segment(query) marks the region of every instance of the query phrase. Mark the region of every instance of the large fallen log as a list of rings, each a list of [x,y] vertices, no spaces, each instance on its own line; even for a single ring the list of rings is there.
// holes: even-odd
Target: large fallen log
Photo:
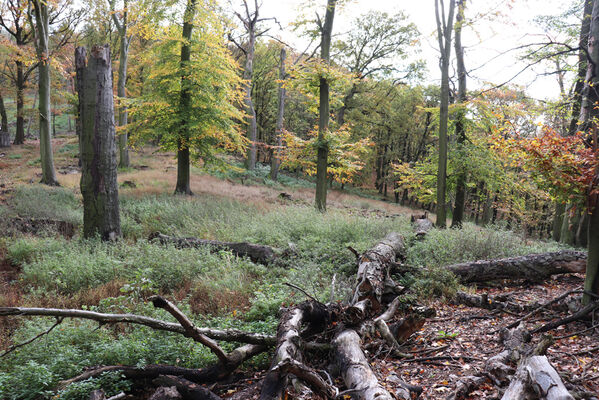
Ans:
[[[525,279],[536,282],[542,281],[554,274],[575,273],[581,273],[585,271],[586,265],[586,252],[566,250],[562,251],[536,254],[492,260],[482,260],[451,265],[445,268],[454,273],[462,283],[471,283],[505,279]]]
[[[369,306],[375,314],[381,310],[381,304],[382,296],[386,288],[386,282],[389,282],[389,268],[398,258],[402,257],[405,250],[405,245],[403,237],[396,232],[392,232],[379,242],[372,248],[361,255],[359,259],[357,278],[357,283],[354,289],[350,305],[354,306],[367,298],[370,302]]]
[[[328,312],[325,305],[312,301],[308,301],[284,311],[277,330],[277,348],[268,373],[263,382],[260,400],[278,400],[283,399],[288,382],[288,373],[292,372],[318,392],[328,397],[335,397],[337,390],[329,384],[311,368],[304,364],[300,347],[302,340],[300,333],[303,323],[307,321],[313,321],[324,320],[325,324],[319,325],[326,326]],[[316,329],[309,329],[312,333]]]
[[[527,358],[519,364],[517,371],[508,388],[505,392],[501,400],[525,400],[533,398],[552,400],[574,400],[574,397],[570,394],[556,371],[549,362],[546,356],[536,355]]]
[[[393,398],[389,392],[380,384],[361,348],[361,341],[359,336],[354,329],[347,329],[340,332],[333,341],[335,352],[335,364],[347,387],[353,398],[361,400],[392,400]]]
[[[178,248],[186,248],[195,247],[193,248],[208,247],[215,251],[219,251],[223,250],[230,251],[237,256],[250,258],[253,262],[268,265],[274,262],[279,257],[279,251],[269,246],[255,244],[244,242],[224,242],[212,240],[202,239],[192,237],[182,238],[164,235],[159,232],[155,232],[150,235],[148,240],[153,241],[157,241],[162,244],[171,244]]]

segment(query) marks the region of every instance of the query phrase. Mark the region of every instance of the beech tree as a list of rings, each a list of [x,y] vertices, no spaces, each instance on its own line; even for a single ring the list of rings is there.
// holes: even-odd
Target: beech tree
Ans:
[[[466,0],[458,0],[458,11],[456,17],[456,23],[454,28],[455,34],[455,47],[457,67],[458,83],[458,88],[457,99],[460,108],[457,110],[455,118],[455,132],[458,147],[463,147],[466,141],[465,116],[465,103],[467,99],[466,88],[466,70],[464,60],[464,49],[462,45],[461,38],[462,29],[464,22],[464,13],[466,5]],[[460,227],[462,226],[465,203],[467,171],[465,167],[456,173],[458,173],[456,185],[456,192],[454,209],[452,219],[452,227]]]
[[[14,61],[15,69],[2,70],[2,74],[13,81],[16,89],[16,129],[14,143],[16,145],[24,143],[25,136],[24,121],[24,104],[25,106],[24,93],[27,82],[32,72],[36,70],[37,66],[37,61],[32,53],[30,45],[34,39],[34,32],[32,27],[27,20],[27,15],[31,7],[31,2],[28,0],[3,0],[0,4],[0,24],[10,36],[11,40],[5,43],[7,48],[11,48],[11,57]]]
[[[437,216],[436,225],[442,228],[446,227],[446,195],[447,173],[447,150],[448,122],[449,114],[448,110],[449,102],[449,68],[451,52],[451,44],[455,6],[455,0],[450,0],[446,17],[443,0],[435,0],[435,11],[437,32],[440,54],[441,86],[439,125],[439,151],[437,175],[437,207],[436,212]]]
[[[316,181],[315,204],[317,209],[322,212],[326,211],[327,182],[328,176],[327,170],[328,162],[328,144],[325,139],[325,135],[329,128],[329,115],[330,111],[329,98],[329,83],[326,77],[322,76],[320,79],[319,92],[319,118],[317,144],[317,158]],[[318,26],[321,34],[320,49],[320,58],[325,64],[329,64],[330,56],[331,38],[336,4],[338,0],[327,0],[327,4],[324,22],[318,17]]]
[[[243,100],[242,81],[237,74],[237,66],[226,45],[221,21],[209,4],[198,3],[194,0],[188,0],[183,17],[183,27],[173,22],[161,30],[153,47],[147,53],[144,61],[148,74],[144,79],[146,85],[142,96],[131,100],[130,112],[136,118],[131,124],[130,139],[133,146],[152,141],[158,144],[163,151],[177,151],[177,177],[175,193],[191,195],[190,178],[190,164],[193,159],[201,160],[204,164],[225,162],[217,154],[223,151],[244,151],[246,143],[236,122],[243,119],[243,113],[234,106]],[[200,25],[203,29],[192,29]]]

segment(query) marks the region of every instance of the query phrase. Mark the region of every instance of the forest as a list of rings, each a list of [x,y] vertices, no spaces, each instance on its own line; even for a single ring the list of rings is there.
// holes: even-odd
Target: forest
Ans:
[[[0,400],[129,400],[308,399],[409,400],[414,399],[599,400],[599,0],[509,0],[505,1],[431,0],[420,2],[339,0],[0,0]]]

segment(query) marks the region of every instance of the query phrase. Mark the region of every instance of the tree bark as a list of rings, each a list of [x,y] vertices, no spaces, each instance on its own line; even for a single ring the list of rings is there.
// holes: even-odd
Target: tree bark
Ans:
[[[8,120],[5,106],[3,97],[0,93],[0,115],[1,119],[0,124],[0,132],[8,132]]]
[[[379,383],[366,358],[360,347],[361,341],[359,336],[354,329],[347,329],[339,333],[333,341],[335,351],[334,356],[336,367],[339,370],[347,388],[356,392],[352,393],[353,398],[361,400],[392,400],[393,398],[389,392]]]
[[[122,129],[118,136],[119,158],[119,167],[124,168],[129,167],[130,163],[128,144],[128,134],[125,128],[128,122],[128,115],[126,105],[123,103],[126,98],[126,89],[128,58],[128,52],[130,41],[128,37],[127,5],[127,0],[124,3],[123,20],[119,23],[118,28],[120,39],[120,49],[118,78],[117,89],[117,94],[121,103],[119,107],[119,125]],[[113,13],[113,19],[116,19],[116,14]]]
[[[322,212],[326,211],[327,184],[328,172],[327,174],[328,160],[328,144],[325,137],[329,127],[329,115],[330,111],[329,96],[329,82],[321,76],[319,86],[319,124],[317,144],[317,166],[316,183],[315,204],[317,209]],[[335,10],[337,0],[327,0],[327,6],[324,23],[320,28],[321,32],[321,58],[325,63],[329,63],[331,39]]]
[[[182,116],[190,112],[191,102],[191,89],[186,78],[187,72],[191,57],[191,41],[192,37],[193,21],[196,9],[196,0],[188,0],[185,11],[182,35],[183,40],[181,48],[180,74],[181,78],[181,87],[179,111]],[[190,186],[190,152],[187,141],[189,138],[189,129],[184,118],[180,118],[182,126],[180,128],[180,137],[177,142],[178,143],[177,160],[177,179],[176,183],[175,194],[193,195]]]
[[[50,126],[50,93],[51,89],[50,74],[50,55],[48,46],[49,38],[49,15],[48,4],[40,0],[35,0],[33,3],[37,30],[36,33],[36,50],[38,59],[39,91],[39,123],[40,153],[42,173],[41,183],[52,186],[59,186],[56,176],[54,167]]]
[[[114,113],[110,51],[108,46],[93,46],[88,61],[85,48],[80,47],[75,50],[75,60],[79,84],[79,110],[81,122],[82,164],[81,186],[84,208],[84,237],[90,237],[99,234],[103,240],[114,240],[121,236],[118,191]]]
[[[25,136],[24,123],[24,96],[25,82],[23,69],[23,65],[22,61],[15,61],[17,73],[16,82],[16,104],[17,108],[16,125],[16,129],[15,138],[13,144],[18,145],[24,143]]]
[[[247,115],[248,127],[248,138],[250,142],[248,153],[247,166],[249,170],[255,169],[257,158],[257,129],[256,114],[251,95],[252,90],[253,68],[253,62],[255,50],[256,35],[255,28],[255,20],[251,21],[250,20],[251,26],[248,30],[249,38],[246,56],[246,60],[243,77],[247,81],[245,91],[245,103]],[[257,18],[258,11],[256,8],[255,13]]]
[[[374,312],[378,312],[381,308],[381,304],[382,296],[385,290],[385,284],[389,279],[388,274],[389,267],[398,258],[402,257],[405,250],[405,245],[403,237],[397,233],[393,232],[388,235],[371,249],[360,255],[357,276],[357,284],[354,290],[350,304],[352,306],[366,299],[370,300],[370,307]]]
[[[456,113],[455,132],[458,148],[461,150],[466,143],[465,118],[465,103],[467,99],[466,88],[466,70],[464,62],[464,50],[461,40],[461,33],[464,22],[464,13],[466,5],[466,0],[458,0],[458,11],[456,16],[455,33],[455,46],[457,66],[458,84],[458,96],[457,100],[459,109]],[[456,191],[454,209],[452,219],[452,228],[460,228],[463,222],[465,205],[467,172],[466,168],[461,168],[457,173]],[[465,165],[464,159],[461,165]],[[464,157],[463,151],[461,156]]]
[[[450,0],[447,20],[441,19],[445,14],[444,10],[441,10],[441,17],[439,11],[439,0],[435,0],[435,8],[437,27],[437,33],[441,58],[440,62],[441,74],[440,117],[439,115],[439,149],[437,177],[437,208],[436,212],[437,216],[436,225],[440,228],[446,228],[446,190],[447,168],[447,144],[448,126],[449,86],[449,67],[451,52],[451,37],[453,29],[453,18],[455,6],[455,0]],[[443,2],[441,2],[441,7],[443,6]]]
[[[280,54],[279,86],[278,91],[279,98],[278,99],[278,109],[276,125],[276,147],[272,159],[270,175],[272,180],[276,181],[278,177],[278,174],[281,162],[282,140],[282,136],[284,125],[284,114],[285,108],[286,90],[284,86],[284,81],[286,77],[285,65],[286,55],[286,50],[282,46]]]
[[[566,207],[565,203],[560,202],[556,201],[555,206],[555,212],[553,220],[552,229],[552,240],[559,242],[561,237],[561,228],[563,223],[565,208]]]
[[[533,281],[541,281],[555,274],[572,273],[580,273],[584,271],[587,260],[587,256],[585,252],[565,250],[556,252],[535,254],[523,256],[492,260],[484,260],[452,265],[445,267],[450,271],[454,273],[462,283],[482,282],[503,279],[527,279]]]

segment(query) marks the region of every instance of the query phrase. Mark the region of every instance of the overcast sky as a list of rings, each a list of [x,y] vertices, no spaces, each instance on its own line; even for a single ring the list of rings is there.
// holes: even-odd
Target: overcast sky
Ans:
[[[509,52],[504,55],[499,55],[512,48],[540,40],[543,31],[532,23],[532,19],[539,14],[550,15],[560,14],[566,6],[565,1],[553,0],[470,0],[466,13],[466,19],[474,18],[483,13],[487,19],[477,19],[471,28],[466,28],[463,34],[463,43],[466,49],[465,58],[467,70],[473,70],[470,74],[469,89],[479,87],[486,81],[496,84],[508,80],[524,67],[524,63],[518,60],[519,52]],[[434,0],[354,0],[348,2],[335,16],[333,34],[340,34],[351,29],[351,21],[356,17],[372,9],[393,12],[402,10],[410,16],[411,22],[415,23],[422,34],[419,58],[425,59],[428,69],[427,82],[438,82],[440,78],[438,63],[438,47],[435,32]],[[277,34],[283,39],[299,48],[307,44],[289,32],[288,24],[296,18],[306,0],[262,0],[261,17],[276,16],[285,29]],[[526,86],[529,94],[537,98],[547,98],[556,97],[560,94],[555,76],[535,79],[537,72],[542,72],[542,68],[538,67],[520,75],[514,82]],[[321,15],[326,4],[326,0],[316,0],[317,4],[322,3]],[[494,16],[493,11],[499,11],[502,15]],[[241,3],[237,0],[232,0],[233,4]]]

